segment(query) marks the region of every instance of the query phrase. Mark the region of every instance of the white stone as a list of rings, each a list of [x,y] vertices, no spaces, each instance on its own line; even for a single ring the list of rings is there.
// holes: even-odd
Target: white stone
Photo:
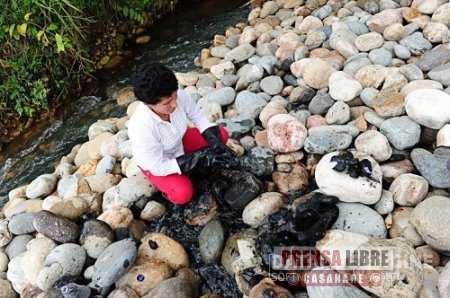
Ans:
[[[36,199],[42,197],[44,197],[50,194],[55,190],[57,181],[58,179],[56,175],[52,174],[45,174],[38,177],[31,182],[28,186],[26,190],[26,196],[31,199]]]
[[[328,111],[325,117],[326,122],[330,125],[335,124],[345,124],[349,121],[351,117],[350,108],[347,104],[342,101],[337,101]]]
[[[438,147],[443,146],[450,147],[450,124],[445,124],[438,132],[436,138],[436,146]]]
[[[366,153],[362,152],[354,151],[353,155],[360,160],[365,159],[369,160],[372,165],[372,173],[370,177],[364,177],[352,178],[345,172],[339,172],[332,169],[337,163],[330,161],[332,157],[339,154],[339,152],[332,152],[322,157],[317,166],[315,174],[317,184],[324,193],[338,197],[341,201],[348,202],[359,202],[365,204],[374,204],[380,199],[382,192],[382,172],[380,167],[376,161]]]
[[[395,203],[401,206],[415,206],[421,202],[426,196],[428,192],[428,182],[421,176],[413,174],[407,173],[399,176],[393,181],[389,189],[389,191],[393,194]]]
[[[370,155],[378,162],[382,162],[388,160],[392,154],[392,149],[386,136],[377,131],[373,130],[368,130],[357,137],[355,141],[355,148],[359,151],[364,152]]]
[[[363,88],[360,82],[359,82],[346,73],[341,71],[339,71],[331,74],[328,81],[329,89],[329,93],[333,99],[342,101],[346,102],[350,101],[356,97],[360,94]]]
[[[408,94],[405,99],[405,108],[409,117],[418,123],[429,128],[435,129],[439,129],[449,122],[450,122],[450,95],[440,90],[426,89],[414,91]]]

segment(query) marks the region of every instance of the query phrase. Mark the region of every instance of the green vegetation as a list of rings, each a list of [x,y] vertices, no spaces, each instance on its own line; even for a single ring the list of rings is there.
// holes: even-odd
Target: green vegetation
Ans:
[[[73,88],[80,85],[76,78],[84,78],[95,72],[94,64],[91,60],[89,45],[95,40],[95,36],[90,36],[90,27],[99,22],[107,23],[111,21],[128,20],[143,24],[151,22],[151,13],[158,13],[172,6],[174,1],[166,0],[102,0],[98,1],[84,0],[9,0],[0,2],[0,120],[8,117],[34,116],[48,109],[57,102]]]

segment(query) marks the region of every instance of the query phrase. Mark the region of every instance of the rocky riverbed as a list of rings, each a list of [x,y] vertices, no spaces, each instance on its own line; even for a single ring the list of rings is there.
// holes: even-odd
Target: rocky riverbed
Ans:
[[[250,12],[247,23],[236,24],[222,35],[216,35],[210,48],[202,50],[197,61],[200,71],[193,73],[177,73],[180,85],[188,91],[211,120],[227,127],[232,137],[227,145],[237,153],[241,162],[239,171],[222,172],[196,183],[196,199],[184,207],[166,202],[135,165],[127,133],[127,122],[136,105],[131,88],[126,88],[117,93],[118,105],[128,105],[127,114],[120,118],[100,119],[89,128],[89,141],[74,147],[57,165],[54,172],[37,177],[29,184],[11,190],[0,217],[0,297],[7,297],[141,297],[361,297],[450,297],[450,63],[450,2],[442,0],[388,0],[372,1],[279,0],[266,2]],[[276,247],[293,245],[314,247],[321,251],[389,249],[402,262],[393,278],[377,283],[358,283],[353,286],[299,286],[267,278],[268,256]],[[331,266],[314,270],[347,270]]]

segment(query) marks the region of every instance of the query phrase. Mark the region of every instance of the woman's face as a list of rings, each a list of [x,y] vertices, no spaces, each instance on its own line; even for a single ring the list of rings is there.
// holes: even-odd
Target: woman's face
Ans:
[[[159,102],[155,104],[149,104],[150,107],[156,114],[161,115],[169,115],[174,112],[177,106],[177,92],[176,90],[171,93],[171,95],[165,97],[161,97],[161,98]]]

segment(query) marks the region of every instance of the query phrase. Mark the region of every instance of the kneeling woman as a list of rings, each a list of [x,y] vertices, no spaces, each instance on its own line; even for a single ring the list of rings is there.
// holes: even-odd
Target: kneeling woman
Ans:
[[[134,77],[133,85],[136,98],[140,102],[129,121],[128,132],[132,147],[134,160],[147,178],[172,202],[178,204],[187,204],[193,196],[193,186],[187,173],[201,172],[212,166],[227,167],[235,157],[234,153],[224,145],[228,139],[228,133],[224,128],[209,122],[204,114],[186,92],[178,89],[177,79],[172,71],[162,64],[157,62],[147,62],[138,67]],[[194,124],[194,128],[187,128],[188,119]]]

